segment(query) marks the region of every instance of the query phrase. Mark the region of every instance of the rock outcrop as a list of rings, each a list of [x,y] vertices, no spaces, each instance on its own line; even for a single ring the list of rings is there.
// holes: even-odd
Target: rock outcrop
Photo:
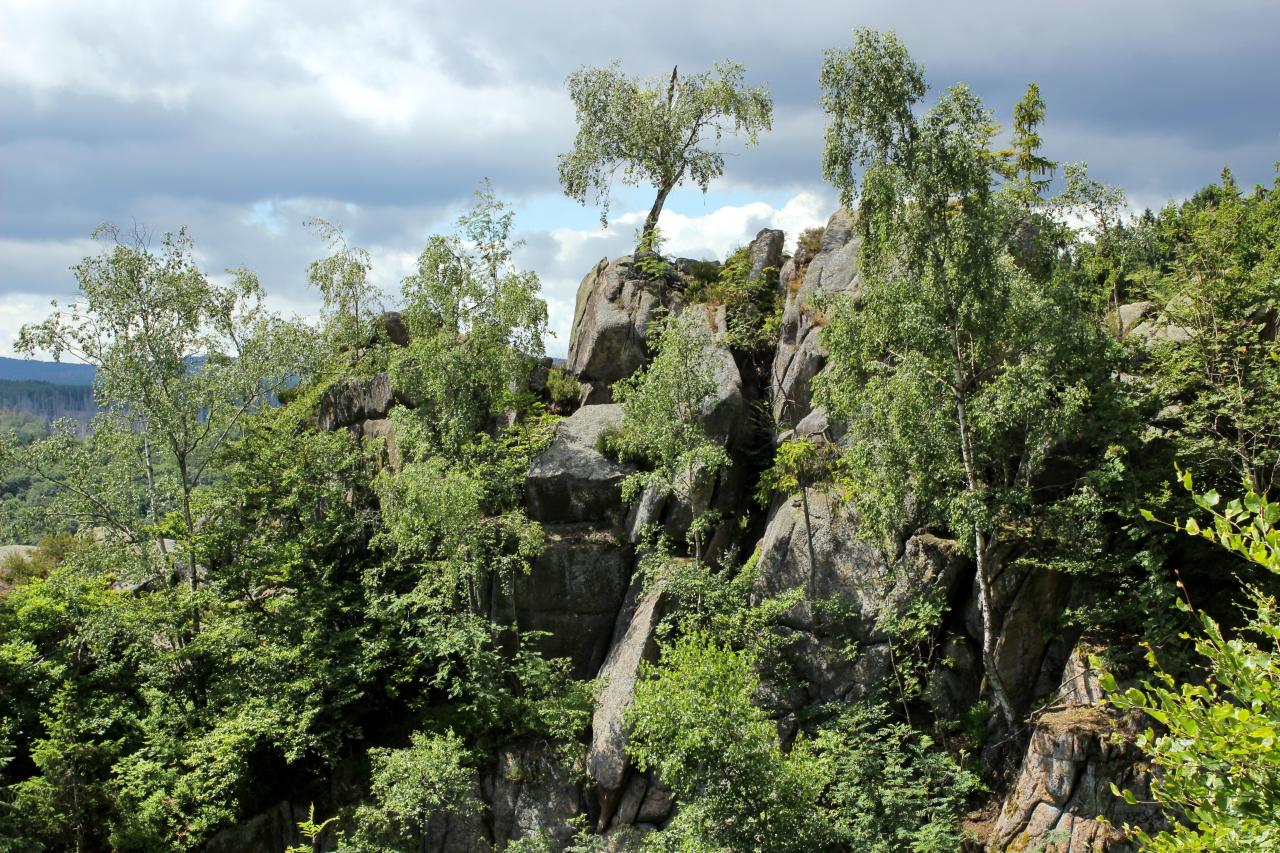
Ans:
[[[374,321],[374,328],[375,336],[385,338],[388,342],[401,347],[408,347],[411,338],[400,311],[387,311],[379,315]]]
[[[783,252],[785,241],[785,235],[783,231],[775,229],[764,229],[759,231],[749,246],[748,253],[750,264],[748,275],[749,280],[765,275],[767,270],[771,268],[779,274],[783,263]]]
[[[662,614],[663,589],[658,584],[646,591],[636,581],[628,594],[628,602],[620,614],[613,644],[599,674],[604,683],[592,720],[592,736],[585,767],[601,793],[601,829],[608,825],[618,795],[626,781],[628,762],[625,750],[628,740],[624,715],[632,703],[640,662],[656,658],[655,630]],[[629,819],[621,822],[632,823],[637,821]]]
[[[297,825],[298,821],[308,819],[307,809],[299,809],[289,802],[280,802],[275,807],[236,826],[222,831],[211,838],[203,848],[204,853],[278,853],[302,842]]]
[[[709,437],[731,447],[738,445],[744,428],[749,426],[746,420],[746,406],[741,375],[727,341],[727,323],[725,307],[694,304],[684,310],[697,319],[699,333],[712,338],[712,360],[717,390],[702,416],[702,423]]]
[[[610,262],[605,258],[583,279],[579,287],[568,351],[567,370],[586,386],[583,402],[587,404],[611,401],[609,385],[629,375],[645,363],[648,353],[645,343],[650,324],[660,309],[676,312],[683,306],[682,286],[667,278],[652,280],[636,269],[631,255]]]
[[[354,377],[337,382],[324,391],[320,400],[317,418],[317,427],[322,430],[332,430],[357,425],[364,421],[386,418],[395,402],[395,395],[387,373],[378,373],[368,377]]]
[[[1151,770],[1132,741],[1143,724],[1139,718],[1112,713],[1099,706],[1074,706],[1046,713],[1037,720],[1017,777],[1008,794],[987,847],[991,851],[1044,851],[1048,853],[1086,853],[1132,849],[1119,828],[1127,823],[1151,829],[1159,827],[1160,819],[1149,804],[1129,805],[1111,793],[1111,784],[1133,792],[1139,800],[1149,797]]]
[[[1056,702],[1035,719],[1031,736],[1017,776],[1006,797],[986,848],[991,851],[1044,851],[1048,853],[1091,853],[1098,850],[1131,850],[1120,828],[1128,823],[1152,830],[1161,826],[1160,813],[1149,802],[1152,769],[1133,740],[1148,723],[1137,713],[1120,713],[1101,704],[1102,689],[1083,649],[1070,652],[1056,692]],[[1111,793],[1111,786],[1132,791],[1139,802],[1132,806]]]
[[[401,467],[402,460],[398,445],[394,422],[388,418],[364,420],[360,427],[360,435],[366,439],[382,441],[382,455],[385,462],[392,471],[398,473]]]
[[[612,533],[589,524],[548,526],[544,551],[535,561],[529,574],[518,576],[512,581],[512,594],[496,609],[499,622],[516,625],[521,632],[542,631],[548,634],[537,640],[537,647],[548,657],[567,657],[572,661],[575,678],[593,678],[608,653],[619,611],[623,604],[631,578],[632,554],[630,546]]]
[[[840,210],[831,217],[824,232],[820,249],[806,267],[793,261],[783,266],[779,283],[786,296],[777,351],[772,365],[769,392],[774,418],[781,429],[788,429],[801,421],[812,409],[812,380],[826,365],[826,352],[820,341],[821,319],[813,304],[819,297],[858,292],[858,257],[861,244],[855,235],[854,218],[848,211]]]
[[[979,701],[984,677],[972,567],[952,541],[921,531],[907,537],[896,555],[860,539],[855,504],[819,487],[775,501],[766,515],[750,500],[764,456],[748,449],[795,435],[840,442],[839,428],[813,400],[813,381],[826,367],[820,298],[859,293],[859,242],[852,214],[839,210],[828,222],[820,245],[784,259],[782,231],[762,230],[749,247],[750,277],[776,267],[785,298],[779,343],[769,366],[728,346],[726,308],[687,301],[686,288],[707,269],[677,261],[656,282],[639,271],[631,257],[602,261],[581,281],[565,370],[584,384],[579,408],[558,423],[551,443],[531,461],[524,486],[526,511],[546,532],[545,548],[528,575],[489,589],[489,612],[496,622],[543,634],[535,643],[546,656],[568,658],[577,679],[600,678],[588,745],[574,774],[546,744],[518,741],[496,751],[473,784],[487,807],[481,815],[435,817],[422,851],[469,853],[545,833],[556,850],[567,846],[579,819],[589,814],[611,849],[631,849],[637,835],[661,826],[676,809],[669,788],[628,764],[626,719],[642,662],[656,659],[658,626],[669,603],[661,585],[645,589],[636,573],[636,547],[645,528],[656,524],[679,548],[695,514],[714,509],[722,520],[703,544],[703,558],[755,548],[753,602],[788,594],[799,598],[781,618],[783,673],[769,672],[756,699],[773,715],[785,744],[804,725],[805,713],[819,703],[854,701],[875,695],[894,675],[889,638],[880,626],[924,592],[938,598],[946,611],[935,638],[939,659],[928,700],[941,717],[960,718]],[[1084,851],[1120,849],[1117,831],[1098,820],[1149,822],[1152,814],[1128,809],[1108,793],[1111,782],[1144,793],[1151,777],[1131,739],[1137,721],[1099,707],[1101,692],[1084,656],[1053,625],[1076,591],[1067,575],[1009,567],[994,579],[998,637],[994,661],[1021,714],[1048,696],[1055,703],[1035,718],[1020,769],[985,840],[990,850]],[[619,484],[636,469],[601,452],[606,433],[622,425],[622,408],[612,402],[611,385],[640,369],[651,356],[648,339],[655,317],[665,313],[696,316],[699,330],[713,339],[717,392],[702,417],[707,433],[726,447],[733,463],[683,501],[648,490],[630,507],[622,503]],[[401,462],[390,411],[397,399],[385,373],[335,384],[320,399],[318,425],[382,440],[386,464],[394,473]],[[1146,303],[1120,307],[1114,318],[1120,335],[1175,335]],[[298,816],[284,803],[226,843],[287,836]],[[766,399],[780,434],[752,425],[753,407]],[[394,343],[408,342],[399,318],[385,317],[381,333]],[[551,363],[540,363],[529,387],[543,390]]]
[[[558,424],[551,444],[532,461],[526,482],[526,502],[531,518],[544,523],[611,522],[620,523],[625,515],[618,486],[631,468],[606,457],[597,447],[605,430],[620,426],[623,416],[621,407],[615,404],[583,406]]]
[[[573,820],[585,810],[583,795],[567,767],[544,748],[535,744],[526,744],[500,751],[495,771],[486,787],[486,800],[491,804],[493,841],[497,849],[503,849],[510,841],[533,837],[545,832],[558,848],[570,840],[576,831]]]
[[[899,559],[890,564],[878,548],[860,539],[852,506],[841,503],[829,492],[810,488],[806,497],[798,494],[776,505],[758,549],[755,598],[760,600],[800,588],[805,597],[783,616],[781,623],[789,630],[791,640],[783,654],[808,687],[808,701],[853,700],[872,693],[890,674],[888,638],[877,625],[881,615],[905,606],[913,595],[935,585],[940,596],[948,599],[966,565],[949,541],[924,534],[911,538]],[[851,659],[845,650],[851,641],[861,650]]]

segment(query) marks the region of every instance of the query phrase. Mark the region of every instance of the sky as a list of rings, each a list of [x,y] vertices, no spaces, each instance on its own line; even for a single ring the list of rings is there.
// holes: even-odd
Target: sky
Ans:
[[[245,265],[260,276],[274,311],[315,316],[319,297],[306,286],[305,268],[325,247],[302,223],[313,216],[336,222],[373,256],[375,281],[393,297],[429,234],[447,231],[484,177],[515,211],[520,265],[539,273],[550,310],[551,354],[564,354],[578,281],[599,259],[626,253],[652,200],[653,190],[616,188],[610,227],[560,193],[555,159],[571,147],[577,124],[563,82],[575,68],[620,60],[629,74],[701,71],[728,57],[746,65],[749,84],[769,86],[775,105],[773,129],[751,150],[727,140],[727,169],[707,194],[684,188],[670,196],[661,223],[669,254],[720,259],[764,227],[782,227],[790,236],[827,220],[837,201],[820,174],[824,121],[817,81],[824,50],[849,47],[856,26],[895,30],[927,72],[934,93],[966,81],[1005,124],[1028,82],[1037,81],[1048,107],[1043,154],[1062,162],[1087,161],[1093,177],[1124,187],[1134,208],[1158,207],[1215,180],[1226,163],[1242,184],[1271,183],[1280,154],[1280,3],[1189,0],[1032,3],[1025,0],[733,2],[532,2],[528,0],[344,3],[316,0],[124,3],[114,1],[0,0],[0,355],[11,355],[18,327],[46,316],[50,301],[75,298],[72,263],[99,250],[89,233],[104,220],[157,233],[188,226],[204,268],[213,274]]]

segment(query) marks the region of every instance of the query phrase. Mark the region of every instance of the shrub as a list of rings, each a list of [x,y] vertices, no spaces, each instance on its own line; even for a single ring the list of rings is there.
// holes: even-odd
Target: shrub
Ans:
[[[1152,795],[1171,818],[1171,829],[1152,835],[1128,826],[1129,835],[1151,851],[1271,850],[1280,845],[1280,619],[1275,599],[1251,589],[1253,612],[1244,631],[1230,638],[1210,616],[1197,612],[1203,634],[1195,640],[1195,650],[1206,660],[1204,680],[1181,683],[1161,667],[1149,646],[1148,658],[1154,677],[1122,693],[1110,673],[1101,680],[1112,704],[1121,709],[1142,711],[1162,727],[1161,733],[1150,727],[1137,738],[1137,744],[1162,771],[1152,783]],[[1280,506],[1253,492],[1218,509],[1218,494],[1194,495],[1195,502],[1214,517],[1211,526],[1203,527],[1193,518],[1177,525],[1190,534],[1211,540],[1280,576]],[[1190,474],[1181,475],[1184,488],[1193,489]],[[1184,611],[1193,612],[1189,602],[1177,602]],[[1132,792],[1124,791],[1126,802],[1136,802]]]
[[[582,384],[571,374],[559,368],[552,367],[548,374],[546,384],[547,392],[553,404],[559,406],[575,404],[581,395]]]

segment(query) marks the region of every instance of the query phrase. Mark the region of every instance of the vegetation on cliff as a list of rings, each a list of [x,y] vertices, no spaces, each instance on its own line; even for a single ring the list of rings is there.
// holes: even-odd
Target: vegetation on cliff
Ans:
[[[542,350],[548,315],[537,274],[514,265],[513,215],[486,184],[453,232],[430,237],[388,315],[365,254],[330,223],[314,223],[331,252],[308,269],[325,307],[320,325],[282,320],[262,310],[263,288],[248,270],[220,282],[202,269],[183,230],[152,246],[107,229],[104,250],[74,267],[83,298],[22,333],[26,350],[73,354],[97,367],[99,416],[88,435],[4,415],[0,454],[3,536],[42,544],[0,562],[0,851],[216,849],[281,803],[314,804],[294,841],[339,850],[556,849],[952,851],[970,839],[964,815],[1004,789],[1077,641],[1099,650],[1114,708],[1146,712],[1155,723],[1137,742],[1166,773],[1148,786],[1169,827],[1133,827],[1132,838],[1168,851],[1266,846],[1275,821],[1277,508],[1280,504],[1280,185],[1242,190],[1231,175],[1161,212],[1130,216],[1121,194],[1067,165],[1060,194],[1050,194],[1057,165],[1040,153],[1046,106],[1033,85],[1014,110],[1010,145],[997,150],[994,115],[962,85],[924,111],[925,75],[895,36],[859,31],[851,48],[828,52],[820,81],[831,122],[822,166],[848,208],[783,259],[778,231],[708,268],[657,256],[655,225],[666,194],[687,177],[704,188],[724,164],[702,135],[768,129],[770,104],[734,64],[660,85],[588,68],[569,81],[582,129],[560,172],[571,197],[607,192],[613,168],[659,191],[637,254],[591,273],[644,310],[617,311],[593,331],[643,346],[644,365],[610,386],[551,367]],[[809,352],[818,403],[776,424],[770,361],[784,336],[784,307],[821,330],[822,352]],[[849,274],[814,303],[797,304],[808,267]],[[1216,513],[1193,538],[1151,521]],[[1200,498],[1170,486],[1175,461],[1195,471]],[[1248,493],[1220,510],[1217,494]]]

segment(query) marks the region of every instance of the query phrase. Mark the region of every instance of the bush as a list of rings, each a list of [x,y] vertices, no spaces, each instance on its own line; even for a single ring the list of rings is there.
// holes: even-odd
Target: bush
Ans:
[[[1134,827],[1125,828],[1146,850],[1173,853],[1225,850],[1271,850],[1280,846],[1280,623],[1275,599],[1252,589],[1253,612],[1244,631],[1230,639],[1215,620],[1199,611],[1202,634],[1194,643],[1208,670],[1201,682],[1179,682],[1160,666],[1150,646],[1147,659],[1154,672],[1153,678],[1122,692],[1110,673],[1101,680],[1111,703],[1121,709],[1142,711],[1162,727],[1161,733],[1150,727],[1137,738],[1137,744],[1161,771],[1152,784],[1152,795],[1170,817],[1171,828],[1152,836]],[[1189,534],[1209,539],[1280,576],[1280,506],[1253,492],[1218,509],[1218,494],[1195,495],[1196,504],[1213,515],[1213,525],[1203,528],[1192,518],[1176,525]],[[1182,474],[1183,487],[1192,490],[1191,476]],[[1190,603],[1178,600],[1181,609],[1193,613]],[[1122,793],[1128,803],[1137,801],[1131,791]]]
[[[548,373],[546,384],[547,392],[553,404],[559,406],[575,404],[581,395],[582,385],[573,375],[559,368],[552,367]]]
[[[961,847],[959,821],[970,797],[982,788],[978,778],[909,724],[892,721],[885,707],[866,705],[850,707],[810,738],[800,735],[790,752],[783,752],[774,723],[751,699],[760,691],[759,662],[751,653],[735,651],[698,631],[665,648],[658,667],[646,667],[627,718],[633,735],[628,750],[641,770],[651,770],[674,791],[682,806],[665,830],[646,839],[647,848],[676,850],[835,851],[949,853]]]
[[[810,259],[820,250],[826,227],[819,226],[812,228],[806,229],[800,233],[797,243],[797,255],[803,255]]]

